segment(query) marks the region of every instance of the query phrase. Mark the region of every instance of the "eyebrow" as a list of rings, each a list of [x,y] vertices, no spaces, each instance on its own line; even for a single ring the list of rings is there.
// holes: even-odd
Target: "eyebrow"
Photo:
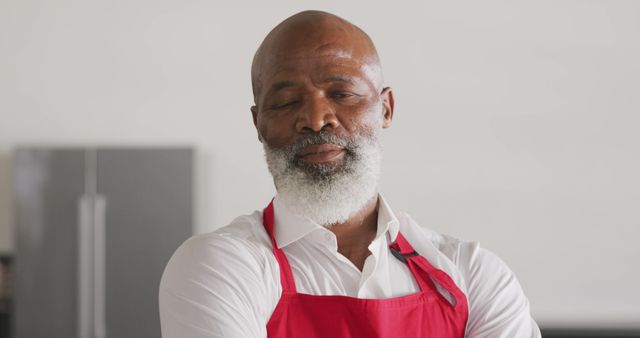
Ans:
[[[270,87],[270,92],[276,92],[283,89],[296,86],[296,85],[294,82],[290,81],[283,81],[275,83]]]
[[[339,82],[351,84],[355,84],[355,80],[350,76],[337,75],[333,75],[325,78],[320,82],[324,83]],[[270,88],[270,92],[274,93],[284,89],[297,86],[296,82],[290,81],[281,81],[273,84]]]

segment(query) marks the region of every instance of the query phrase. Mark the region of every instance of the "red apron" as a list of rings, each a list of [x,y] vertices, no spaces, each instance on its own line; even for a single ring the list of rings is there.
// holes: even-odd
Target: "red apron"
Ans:
[[[345,296],[329,295],[314,295],[297,293],[293,275],[288,261],[284,253],[277,245],[274,235],[274,225],[273,206],[271,202],[263,213],[263,224],[271,240],[275,256],[279,264],[282,289],[282,295],[267,325],[268,338],[300,337],[309,338],[321,337],[332,338],[363,338],[386,337],[400,338],[421,337],[463,337],[468,317],[468,307],[466,297],[446,273],[433,267],[426,259],[416,253],[403,236],[398,232],[396,242],[390,245],[393,255],[407,264],[420,288],[419,292],[405,296],[383,299],[364,299]],[[448,291],[455,301],[453,305],[438,292],[432,280]]]

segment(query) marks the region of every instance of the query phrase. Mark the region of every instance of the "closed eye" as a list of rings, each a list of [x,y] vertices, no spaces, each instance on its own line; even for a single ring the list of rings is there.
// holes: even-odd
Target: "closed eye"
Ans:
[[[300,101],[296,100],[291,100],[293,101],[289,101],[282,103],[275,104],[269,109],[283,109],[298,103]]]
[[[330,97],[338,99],[348,98],[350,97],[357,96],[359,96],[355,94],[350,92],[335,92],[330,94]]]

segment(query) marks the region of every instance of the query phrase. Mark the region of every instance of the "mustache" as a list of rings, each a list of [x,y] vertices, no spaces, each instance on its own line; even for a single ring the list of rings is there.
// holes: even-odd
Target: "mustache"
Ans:
[[[353,154],[358,146],[356,142],[350,138],[323,131],[312,134],[305,135],[293,144],[289,146],[287,146],[285,151],[292,156],[295,156],[298,152],[304,148],[312,145],[329,144],[337,145],[345,149],[348,154]]]

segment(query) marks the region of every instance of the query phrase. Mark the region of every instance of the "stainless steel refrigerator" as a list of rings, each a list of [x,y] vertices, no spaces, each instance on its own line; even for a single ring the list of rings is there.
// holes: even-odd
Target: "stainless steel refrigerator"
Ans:
[[[14,325],[14,338],[127,338],[159,338],[160,334],[157,296],[159,283],[164,267],[175,249],[192,234],[193,202],[193,151],[188,148],[154,149],[149,148],[131,149],[100,148],[52,149],[28,147],[15,150],[13,163],[16,227]]]

